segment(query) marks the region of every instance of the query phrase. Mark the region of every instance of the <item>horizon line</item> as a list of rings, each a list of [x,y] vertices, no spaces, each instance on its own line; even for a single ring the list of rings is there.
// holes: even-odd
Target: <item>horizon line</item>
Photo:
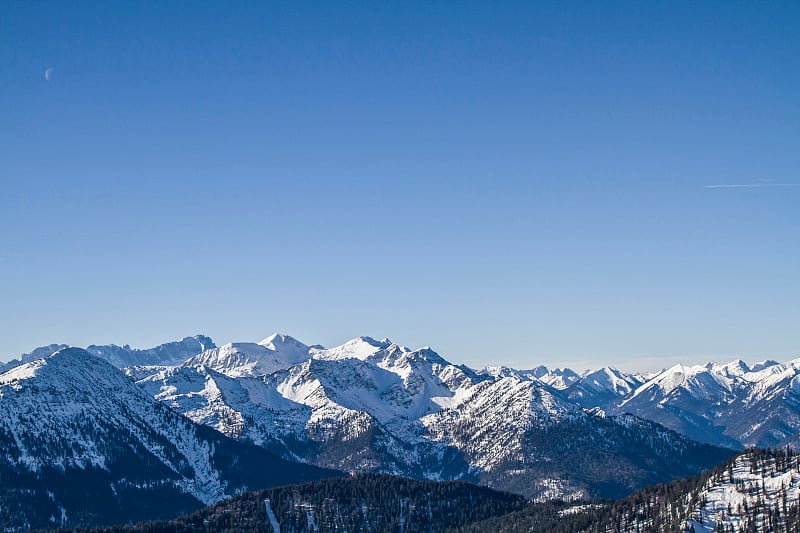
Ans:
[[[760,184],[727,184],[705,185],[704,188],[750,188],[773,187],[793,187],[800,186],[800,183],[762,183]]]

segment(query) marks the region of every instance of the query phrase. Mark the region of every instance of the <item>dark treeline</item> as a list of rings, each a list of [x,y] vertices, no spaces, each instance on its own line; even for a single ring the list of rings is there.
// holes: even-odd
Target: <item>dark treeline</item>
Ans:
[[[367,474],[341,479],[333,479],[247,493],[173,520],[103,528],[77,529],[71,531],[119,533],[144,532],[237,531],[272,532],[264,501],[268,499],[283,533],[311,531],[380,531],[415,532],[444,531],[449,528],[463,528],[473,522],[523,509],[526,501],[522,496],[496,491],[469,483],[456,481],[440,482],[420,481],[392,476]]]

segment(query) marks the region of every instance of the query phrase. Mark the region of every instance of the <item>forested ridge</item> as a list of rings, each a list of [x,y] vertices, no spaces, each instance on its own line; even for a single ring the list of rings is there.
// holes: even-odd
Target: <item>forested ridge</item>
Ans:
[[[454,481],[437,482],[421,481],[386,475],[365,474],[339,479],[332,479],[246,493],[172,520],[102,528],[74,529],[75,532],[105,532],[109,533],[187,531],[239,531],[272,532],[267,511],[266,500],[279,523],[282,532],[321,531],[399,531],[410,532],[444,531],[450,528],[462,528],[473,522],[523,509],[527,502],[522,496],[493,490],[466,482]]]

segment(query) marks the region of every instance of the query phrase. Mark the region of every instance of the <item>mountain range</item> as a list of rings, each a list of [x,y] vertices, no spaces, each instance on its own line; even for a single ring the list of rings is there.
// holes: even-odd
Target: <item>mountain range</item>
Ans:
[[[710,363],[692,366],[676,365],[648,377],[625,373],[611,367],[584,374],[565,387],[558,387],[563,395],[586,408],[598,408],[611,415],[625,413],[656,422],[698,441],[734,448],[798,446],[800,442],[800,358],[784,363],[768,360],[749,366],[741,360],[735,360],[726,364]]]
[[[769,361],[749,367],[741,361],[693,367],[678,366],[650,375],[625,373],[610,367],[588,372],[540,367],[525,371],[500,366],[476,370],[449,362],[428,347],[410,349],[387,340],[359,337],[331,349],[307,345],[287,335],[275,334],[257,343],[230,343],[219,347],[202,334],[145,350],[113,345],[70,348],[56,344],[37,349],[0,368],[0,445],[5,458],[0,475],[15,482],[3,489],[0,504],[15,510],[5,524],[44,526],[31,517],[46,516],[49,525],[97,524],[172,516],[245,490],[357,472],[385,473],[426,480],[464,480],[523,495],[532,501],[579,500],[594,497],[619,498],[643,486],[702,472],[733,455],[731,449],[753,444],[795,445],[798,432],[796,377],[800,364]],[[67,487],[76,479],[85,479],[93,499],[76,502]],[[150,515],[142,516],[142,502],[152,502]]]
[[[288,336],[276,334],[258,343],[233,343],[204,352],[177,366],[135,367],[124,370],[149,394],[196,422],[210,426],[228,436],[260,446],[284,458],[351,472],[379,472],[432,480],[463,479],[538,499],[623,495],[644,484],[696,472],[727,457],[725,449],[698,444],[661,426],[625,415],[611,416],[587,411],[538,378],[513,374],[495,376],[450,363],[428,347],[412,350],[389,341],[360,337],[334,348],[310,347]]]

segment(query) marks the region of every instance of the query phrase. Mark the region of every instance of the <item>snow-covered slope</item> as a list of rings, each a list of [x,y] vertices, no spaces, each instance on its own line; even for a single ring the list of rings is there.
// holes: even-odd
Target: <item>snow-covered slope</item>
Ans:
[[[677,480],[663,486],[646,488],[610,505],[577,506],[565,512],[566,517],[587,514],[564,527],[576,531],[612,531],[621,533],[658,532],[714,533],[718,532],[753,533],[792,532],[800,530],[800,463],[798,456],[786,450],[748,450],[698,477]],[[513,530],[529,530],[517,521]],[[535,514],[530,514],[528,520],[535,519]]]
[[[37,527],[47,526],[36,507],[61,506],[55,525],[91,523],[112,517],[116,519],[143,518],[142,506],[151,506],[151,517],[164,516],[218,500],[239,490],[317,477],[325,473],[304,465],[290,465],[261,449],[236,442],[192,422],[162,405],[109,363],[80,348],[66,348],[46,357],[16,367],[0,375],[0,471],[5,492],[1,495],[5,505],[19,505],[18,512]],[[79,499],[71,488],[79,485],[83,495]],[[14,521],[7,513],[3,519]]]
[[[568,368],[559,368],[549,369],[544,366],[539,366],[531,370],[522,371],[522,374],[531,377],[535,377],[554,388],[558,390],[564,390],[580,378],[580,374]]]
[[[678,479],[662,485],[646,487],[614,502],[577,502],[573,504],[530,505],[521,512],[512,513],[481,523],[472,524],[462,529],[468,532],[496,531],[501,533],[558,531],[622,533],[664,532],[687,533],[776,533],[800,531],[800,457],[786,449],[780,450],[749,450],[733,457],[701,475]]]
[[[725,468],[710,477],[694,499],[698,502],[693,505],[685,525],[686,529],[693,528],[695,532],[736,531],[795,531],[798,524],[798,499],[800,495],[800,457],[782,453],[751,451],[737,457]]]

